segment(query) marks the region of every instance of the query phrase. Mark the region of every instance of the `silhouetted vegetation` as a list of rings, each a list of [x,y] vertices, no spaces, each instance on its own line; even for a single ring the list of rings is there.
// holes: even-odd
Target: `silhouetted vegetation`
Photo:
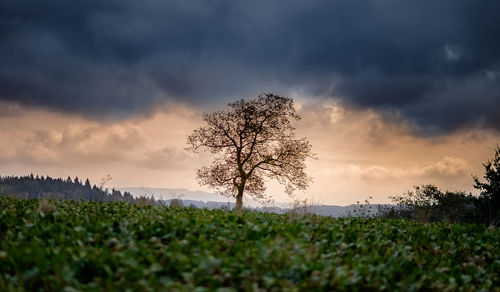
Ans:
[[[381,212],[381,216],[385,217],[414,219],[419,221],[428,222],[444,221],[458,223],[483,223],[489,225],[498,225],[500,219],[500,147],[497,147],[493,160],[483,164],[485,168],[485,172],[484,176],[485,182],[481,182],[476,176],[473,177],[476,189],[482,190],[479,196],[474,196],[461,191],[450,192],[450,191],[443,192],[433,185],[427,185],[415,186],[413,191],[409,191],[402,195],[391,197],[396,206],[385,207]]]
[[[497,147],[493,160],[483,164],[485,171],[484,178],[486,182],[482,182],[474,175],[475,188],[481,191],[479,199],[477,204],[485,218],[487,224],[496,224],[500,223],[500,147]]]
[[[424,222],[432,222],[443,221],[455,223],[472,223],[481,221],[481,215],[476,206],[478,198],[461,191],[452,192],[448,191],[444,192],[440,190],[434,185],[423,185],[419,186],[415,186],[414,189],[407,192],[402,195],[391,197],[396,206],[385,207],[382,211],[382,216],[394,218],[403,218],[416,220]]]
[[[149,198],[134,198],[130,193],[126,192],[122,193],[118,190],[113,189],[109,190],[95,185],[91,185],[88,179],[83,183],[76,177],[72,180],[69,176],[65,181],[61,178],[52,178],[48,176],[45,177],[32,175],[19,177],[15,176],[10,176],[0,177],[0,195],[28,199],[55,199],[79,201],[118,202],[138,203],[146,200],[153,204],[155,199]]]

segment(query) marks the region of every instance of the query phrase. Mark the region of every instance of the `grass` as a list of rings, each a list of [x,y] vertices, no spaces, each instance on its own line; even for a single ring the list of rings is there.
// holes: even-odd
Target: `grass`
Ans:
[[[113,203],[24,200],[0,197],[0,291],[104,290],[185,291],[272,291],[337,290],[360,291],[373,290],[404,291],[432,290],[437,291],[472,291],[479,290],[500,291],[500,231],[496,229],[489,230],[481,225],[463,225],[443,223],[425,224],[404,220],[348,218],[344,219],[251,212],[236,214],[230,211],[131,205],[126,203]]]

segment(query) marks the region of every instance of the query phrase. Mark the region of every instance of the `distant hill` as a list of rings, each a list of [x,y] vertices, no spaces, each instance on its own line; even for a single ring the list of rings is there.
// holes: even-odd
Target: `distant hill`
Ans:
[[[225,203],[233,201],[231,198],[227,198],[218,194],[205,192],[198,190],[194,191],[183,188],[161,188],[139,187],[118,187],[117,189],[123,192],[127,192],[131,194],[135,197],[149,197],[153,196],[155,199],[162,200],[178,199],[185,200],[207,201],[220,202],[225,202]]]
[[[198,208],[216,209],[225,208],[230,209],[234,208],[234,199],[225,197],[218,194],[201,191],[196,191],[180,188],[159,188],[137,187],[122,187],[117,189],[131,194],[135,197],[143,196],[148,198],[152,197],[156,200],[160,200],[169,205],[171,200],[176,199],[181,201],[183,206],[190,206]],[[297,211],[312,213],[323,216],[340,217],[373,215],[377,213],[379,209],[388,206],[376,204],[371,205],[361,204],[354,204],[346,206],[326,205],[318,205],[304,206],[297,208]],[[290,203],[278,203],[267,206],[263,206],[257,202],[252,200],[246,200],[245,205],[255,210],[267,212],[284,213],[289,212],[295,207]]]
[[[266,206],[250,207],[250,209],[257,211],[279,213],[277,214],[287,213],[293,211],[301,213],[308,213],[322,216],[339,217],[359,217],[376,215],[381,209],[392,205],[384,205],[378,204],[368,205],[354,204],[346,206],[324,205],[320,205],[302,206],[293,208],[290,204],[286,206]],[[233,209],[235,205],[234,202],[225,202],[189,200],[178,199],[184,207],[190,207],[210,209]],[[171,200],[172,199],[164,200],[164,204],[169,205]]]

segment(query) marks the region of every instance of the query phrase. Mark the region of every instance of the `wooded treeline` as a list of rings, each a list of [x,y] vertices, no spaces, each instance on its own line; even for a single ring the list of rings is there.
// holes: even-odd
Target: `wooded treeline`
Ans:
[[[47,176],[35,176],[32,174],[28,176],[0,176],[0,195],[29,199],[52,199],[73,200],[77,201],[81,200],[88,201],[111,202],[121,201],[120,202],[136,203],[140,200],[144,200],[146,198],[135,198],[128,192],[123,193],[118,190],[113,189],[109,190],[95,185],[92,186],[87,178],[84,183],[77,176],[72,180],[70,176],[65,180],[61,178],[54,178]],[[153,200],[153,198],[145,200]]]

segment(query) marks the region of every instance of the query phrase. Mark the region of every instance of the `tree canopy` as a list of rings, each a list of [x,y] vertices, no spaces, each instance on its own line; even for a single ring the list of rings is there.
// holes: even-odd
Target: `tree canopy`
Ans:
[[[211,165],[200,168],[197,172],[197,177],[200,183],[215,189],[221,194],[236,197],[236,209],[241,210],[244,193],[258,199],[266,199],[265,186],[266,179],[274,179],[285,186],[285,191],[291,196],[295,190],[306,190],[311,179],[305,172],[305,159],[312,156],[311,145],[306,138],[296,139],[295,134],[295,129],[291,122],[301,119],[293,105],[293,99],[273,94],[263,94],[253,99],[243,99],[228,104],[228,109],[204,114],[203,118],[205,125],[195,130],[188,138],[189,149],[195,152],[199,150],[209,151],[216,156]]]

